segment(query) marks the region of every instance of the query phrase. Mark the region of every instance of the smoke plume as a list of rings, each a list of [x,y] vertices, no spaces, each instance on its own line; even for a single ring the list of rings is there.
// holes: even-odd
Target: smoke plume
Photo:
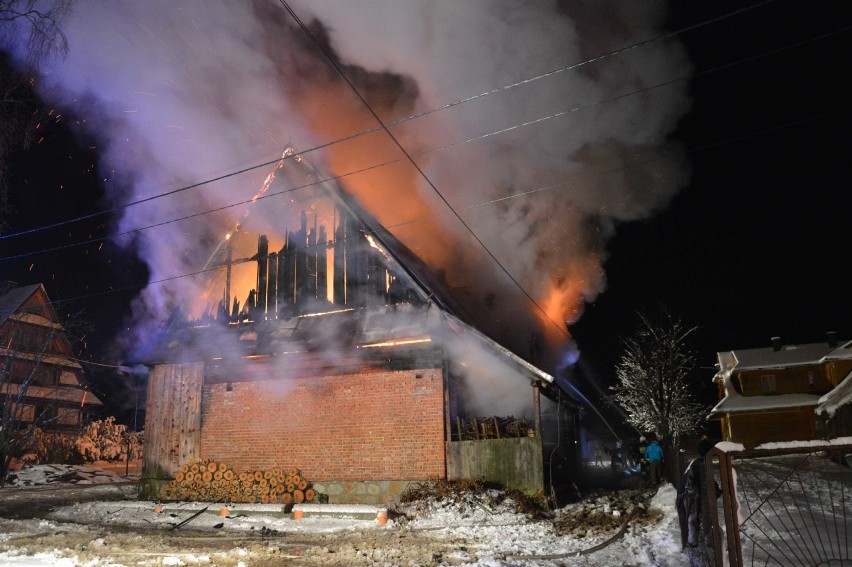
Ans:
[[[620,223],[646,218],[660,210],[685,183],[688,172],[681,155],[668,138],[690,103],[684,83],[652,87],[689,72],[686,52],[675,40],[656,41],[606,59],[525,81],[664,33],[664,2],[604,1],[589,6],[565,1],[469,0],[458,2],[295,0],[289,3],[322,47],[302,31],[279,1],[230,2],[81,0],[65,28],[70,48],[68,58],[45,70],[44,95],[77,117],[80,125],[98,137],[109,199],[117,206],[276,160],[288,143],[299,152],[322,145],[323,149],[302,155],[320,170],[332,175],[399,239],[445,277],[487,331],[511,347],[526,349],[533,326],[563,339],[555,328],[580,317],[583,305],[605,290],[606,245]],[[300,189],[271,198],[139,232],[135,238],[154,281],[137,299],[135,331],[145,337],[182,300],[203,296],[199,278],[168,278],[198,271],[238,218],[242,220],[241,254],[250,255],[258,232],[277,239],[308,189]],[[274,166],[269,165],[127,208],[115,222],[115,231],[122,232],[251,199]],[[416,169],[383,130],[356,136],[379,125],[324,56],[331,57],[417,164]]]

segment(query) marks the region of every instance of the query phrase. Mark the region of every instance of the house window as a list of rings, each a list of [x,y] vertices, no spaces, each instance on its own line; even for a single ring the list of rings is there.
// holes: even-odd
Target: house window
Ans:
[[[808,370],[807,374],[808,382],[809,386],[814,386],[815,380],[814,376],[814,372],[812,370]]]
[[[773,375],[761,375],[761,382],[762,392],[765,394],[771,394],[777,392],[776,377]]]
[[[65,385],[79,385],[76,375],[72,372],[65,370],[61,370],[59,378],[59,383]]]
[[[59,425],[78,425],[80,414],[79,410],[75,408],[58,407],[56,413],[56,423]]]
[[[18,421],[23,422],[33,422],[35,417],[35,406],[28,404],[22,404],[19,409],[20,412]]]

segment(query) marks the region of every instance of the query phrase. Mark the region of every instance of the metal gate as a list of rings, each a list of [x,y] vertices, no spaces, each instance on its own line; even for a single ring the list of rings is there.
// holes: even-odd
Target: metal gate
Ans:
[[[749,565],[810,566],[852,566],[852,470],[847,459],[852,457],[852,445],[827,442],[776,443],[778,448],[747,450],[723,450],[717,447],[707,453],[704,462],[701,533],[692,552],[693,564],[737,567]]]

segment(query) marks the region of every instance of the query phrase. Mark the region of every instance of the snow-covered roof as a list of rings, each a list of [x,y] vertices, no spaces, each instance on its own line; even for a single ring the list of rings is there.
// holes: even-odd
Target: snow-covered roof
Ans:
[[[852,402],[852,371],[833,389],[819,399],[819,404],[815,411],[818,414],[826,415],[831,418],[838,408]]]
[[[789,409],[804,407],[814,407],[819,404],[820,396],[812,394],[789,394],[745,396],[736,391],[730,372],[723,375],[725,395],[721,401],[713,408],[708,416],[709,419],[721,417],[723,414],[753,412]]]
[[[784,368],[803,365],[817,364],[833,360],[852,359],[852,340],[831,345],[827,342],[798,345],[783,345],[778,351],[771,347],[726,351],[717,353],[723,373],[732,363],[737,370],[750,370],[767,368]]]

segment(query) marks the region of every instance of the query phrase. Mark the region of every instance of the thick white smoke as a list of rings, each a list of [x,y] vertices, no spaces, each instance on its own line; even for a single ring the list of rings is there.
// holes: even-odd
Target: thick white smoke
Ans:
[[[688,73],[689,63],[681,45],[669,39],[435,112],[390,128],[434,185],[503,265],[547,313],[550,321],[538,313],[459,223],[430,186],[380,131],[305,156],[334,176],[394,159],[396,164],[347,177],[341,181],[390,230],[435,268],[446,270],[448,280],[493,329],[502,329],[505,342],[529,343],[529,332],[517,327],[522,315],[546,326],[572,319],[605,288],[606,243],[619,223],[648,217],[665,205],[686,180],[686,169],[667,139],[689,104],[685,83],[650,88]],[[277,0],[242,2],[81,0],[65,29],[70,45],[69,57],[46,70],[45,94],[75,115],[100,139],[106,187],[114,204],[130,202],[275,159],[289,142],[299,151],[377,126],[370,115]],[[574,2],[524,2],[516,0],[416,1],[297,0],[290,5],[332,53],[386,124],[552,71],[663,33],[664,2],[613,1],[578,7]],[[138,245],[155,281],[200,270],[217,243],[243,213],[246,206],[139,232]],[[261,185],[271,166],[126,209],[115,230],[124,231],[249,199]],[[168,315],[179,297],[197,298],[197,279],[179,278],[147,287],[138,300],[136,328],[141,337]],[[245,233],[281,233],[287,196],[259,202],[245,220]],[[254,239],[245,240],[242,252],[249,256]]]

